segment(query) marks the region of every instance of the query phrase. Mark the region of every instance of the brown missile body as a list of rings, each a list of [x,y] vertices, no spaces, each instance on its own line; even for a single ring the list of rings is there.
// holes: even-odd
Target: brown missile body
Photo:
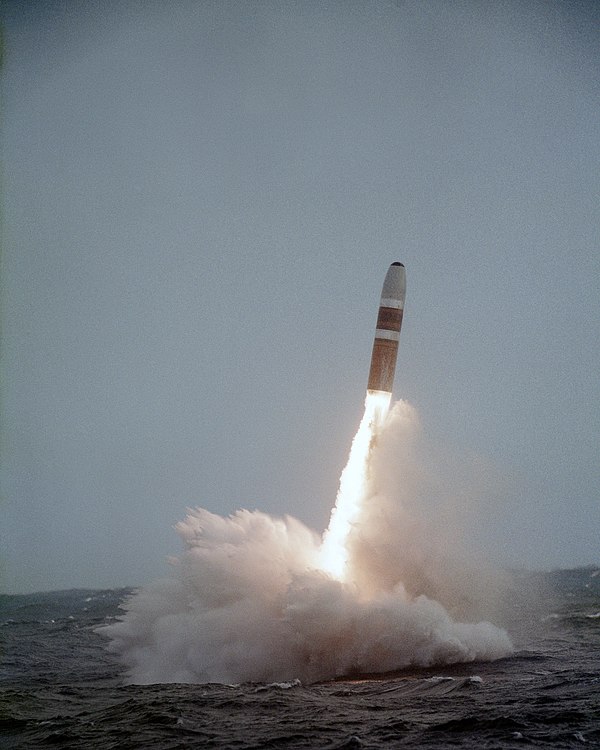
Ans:
[[[391,264],[384,281],[378,314],[368,382],[368,391],[377,391],[392,392],[403,313],[406,288],[406,276],[403,264],[398,262]]]

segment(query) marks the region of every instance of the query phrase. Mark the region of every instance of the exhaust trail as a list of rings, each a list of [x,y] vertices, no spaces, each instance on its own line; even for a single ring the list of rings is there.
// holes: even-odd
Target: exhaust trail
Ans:
[[[353,440],[347,464],[340,477],[340,485],[335,505],[332,511],[328,527],[324,534],[319,559],[320,568],[339,580],[344,580],[348,562],[348,551],[346,545],[349,534],[361,511],[367,492],[369,458],[374,440],[386,417],[392,395],[383,391],[367,392],[365,403],[365,412],[356,435]]]

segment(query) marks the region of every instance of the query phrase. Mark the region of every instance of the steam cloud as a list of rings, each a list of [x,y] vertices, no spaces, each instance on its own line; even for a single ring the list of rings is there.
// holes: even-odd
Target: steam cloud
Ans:
[[[180,682],[184,683],[300,680],[310,682],[356,673],[378,673],[407,667],[495,659],[508,655],[513,647],[505,631],[487,622],[458,622],[456,618],[472,619],[490,612],[491,579],[470,568],[455,539],[450,538],[425,501],[430,487],[419,451],[420,431],[415,411],[405,402],[396,402],[370,451],[365,502],[348,538],[349,559],[345,581],[337,580],[318,568],[321,537],[291,517],[274,518],[257,511],[240,510],[226,519],[202,509],[193,509],[176,528],[186,547],[173,564],[172,576],[141,589],[127,601],[121,620],[100,630],[111,639],[109,647],[128,668],[128,680],[133,683]]]

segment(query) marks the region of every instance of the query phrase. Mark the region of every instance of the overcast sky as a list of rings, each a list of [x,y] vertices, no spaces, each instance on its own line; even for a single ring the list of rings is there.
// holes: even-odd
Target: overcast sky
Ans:
[[[360,421],[381,282],[391,261],[406,264],[408,292],[394,393],[418,409],[425,439],[455,466],[485,468],[487,490],[476,499],[467,538],[500,566],[540,568],[600,563],[600,252],[598,247],[600,6],[593,2],[280,1],[129,2],[125,0],[17,2],[3,2],[3,434],[0,590],[13,591],[142,584],[166,572],[165,558],[181,548],[172,526],[194,505],[226,515],[240,507],[293,515],[319,531],[325,528],[352,437]]]

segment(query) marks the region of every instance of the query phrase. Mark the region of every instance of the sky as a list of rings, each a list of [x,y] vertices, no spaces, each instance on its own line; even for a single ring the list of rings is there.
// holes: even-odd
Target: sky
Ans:
[[[496,566],[541,569],[600,563],[600,411],[599,178],[600,8],[595,2],[296,1],[138,2],[121,0],[20,2],[5,0],[2,11],[4,50],[2,85],[2,465],[0,511],[0,590],[6,592],[141,585],[163,574],[181,542],[172,528],[194,506],[227,516],[240,507],[296,517],[320,533],[326,526],[353,435],[360,421],[381,284],[389,263],[400,260],[407,268],[407,296],[394,393],[416,408],[432,457],[432,474],[467,478],[465,538]]]

